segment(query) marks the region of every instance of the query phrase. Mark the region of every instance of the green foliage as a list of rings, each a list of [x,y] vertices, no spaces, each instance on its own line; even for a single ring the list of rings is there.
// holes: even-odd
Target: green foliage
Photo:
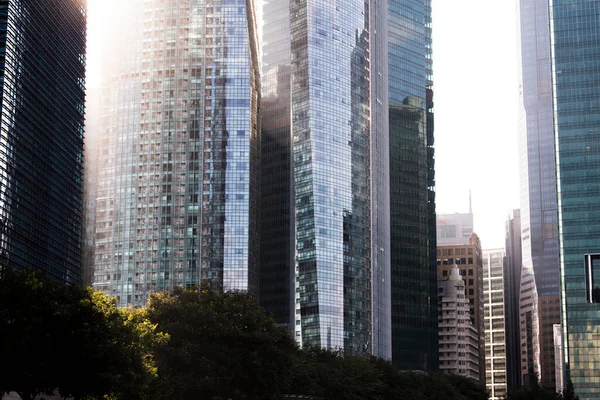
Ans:
[[[485,386],[466,378],[458,376],[438,373],[428,373],[409,371],[400,371],[387,362],[380,359],[366,359],[359,357],[345,355],[341,352],[324,350],[319,348],[306,348],[299,354],[293,373],[293,381],[289,393],[315,396],[330,400],[393,399],[438,400],[487,400],[489,396],[486,391]]]
[[[154,294],[145,308],[118,310],[116,300],[91,289],[82,289],[45,280],[40,274],[3,269],[0,275],[0,340],[4,365],[10,365],[0,376],[0,393],[15,391],[27,400],[44,393],[57,392],[62,396],[78,399],[191,399],[280,399],[287,395],[302,395],[331,400],[394,399],[429,400],[488,400],[484,386],[462,377],[442,374],[401,371],[381,359],[364,359],[318,348],[299,349],[287,328],[277,325],[250,294],[239,292],[218,293],[207,288],[177,289],[170,294]]]
[[[165,341],[165,336],[154,334],[155,328],[144,319],[141,311],[119,311],[116,307],[116,301],[96,291],[65,285],[43,278],[40,273],[19,272],[3,267],[0,279],[0,342],[2,346],[2,363],[12,366],[3,373],[0,385],[0,393],[15,391],[24,399],[30,399],[39,394],[58,392],[64,397],[87,398],[102,398],[105,394],[115,398],[139,399],[144,398],[148,385],[156,374],[150,351],[152,346]]]
[[[243,399],[262,399],[277,398],[287,387],[293,360],[298,350],[296,345],[286,328],[276,325],[271,317],[266,314],[251,295],[241,292],[228,292],[221,294],[204,287],[200,289],[177,289],[171,294],[156,294],[151,297],[146,314],[159,331],[169,335],[169,342],[157,348],[155,355],[160,376],[157,391],[164,398],[191,399],[204,398]]]

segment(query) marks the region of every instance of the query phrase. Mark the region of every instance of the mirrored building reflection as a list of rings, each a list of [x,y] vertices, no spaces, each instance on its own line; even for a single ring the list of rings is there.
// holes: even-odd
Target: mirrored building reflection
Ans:
[[[82,281],[83,183],[83,156],[86,42],[86,2],[82,0],[5,0],[0,3],[0,262],[17,269],[30,268],[44,270],[47,276],[65,283],[78,284]]]
[[[240,0],[138,0],[124,4],[108,42],[114,44],[105,55],[98,165],[94,270],[94,287],[118,298],[120,306],[143,306],[150,293],[207,281],[218,289],[241,289],[256,293],[258,286],[258,207],[260,152],[259,108],[260,88],[257,36],[254,3]]]
[[[363,355],[376,354],[389,359],[391,355],[389,291],[389,200],[387,176],[387,110],[383,110],[381,98],[387,103],[387,77],[381,74],[375,83],[373,69],[387,69],[387,65],[370,61],[388,56],[384,50],[387,45],[387,10],[374,2],[354,1],[344,4],[322,1],[292,2],[264,1],[263,57],[263,122],[261,278],[260,301],[268,310],[273,312],[277,320],[292,327],[298,342],[329,348],[340,348],[349,353]],[[372,154],[383,155],[375,163]],[[376,43],[382,50],[374,51]]]

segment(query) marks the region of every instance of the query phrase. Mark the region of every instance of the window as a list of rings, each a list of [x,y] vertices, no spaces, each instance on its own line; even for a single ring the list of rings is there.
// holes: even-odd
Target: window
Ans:
[[[585,274],[587,294],[587,299],[589,303],[600,303],[600,254],[585,254]]]
[[[443,270],[443,275],[444,277],[448,276],[448,271],[447,270]]]

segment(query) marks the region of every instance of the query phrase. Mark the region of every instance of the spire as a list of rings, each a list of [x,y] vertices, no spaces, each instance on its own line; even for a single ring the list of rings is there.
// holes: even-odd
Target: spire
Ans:
[[[471,189],[469,189],[469,213],[471,214],[473,213],[472,208],[472,202]]]

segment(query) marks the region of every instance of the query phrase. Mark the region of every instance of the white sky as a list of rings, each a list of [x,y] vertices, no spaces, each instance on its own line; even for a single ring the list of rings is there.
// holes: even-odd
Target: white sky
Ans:
[[[508,0],[433,0],[433,36],[437,209],[438,213],[468,212],[468,191],[472,189],[473,209],[475,216],[475,231],[480,235],[483,248],[504,247],[504,223],[510,209],[519,208],[519,190],[517,128],[518,77],[517,73],[516,2]],[[99,86],[101,51],[103,40],[102,30],[111,22],[110,11],[118,10],[118,0],[88,0],[88,87]]]
[[[509,0],[433,0],[433,46],[437,206],[438,213],[468,212],[468,190],[472,190],[475,232],[481,237],[483,249],[504,247],[504,224],[509,210],[519,207],[518,140],[517,128],[518,116],[518,86],[516,2]]]

